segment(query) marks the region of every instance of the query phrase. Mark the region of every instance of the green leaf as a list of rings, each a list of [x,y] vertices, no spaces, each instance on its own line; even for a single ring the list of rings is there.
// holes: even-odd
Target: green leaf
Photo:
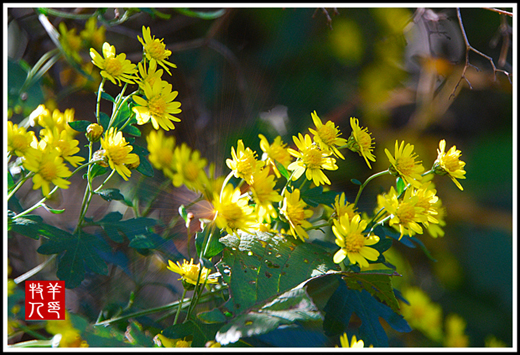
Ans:
[[[355,184],[356,185],[361,186],[362,184],[359,180],[355,179],[351,179],[351,182]]]
[[[60,214],[64,212],[66,210],[64,209],[54,209],[50,207],[45,204],[42,204],[42,207],[48,211],[54,214]]]
[[[8,218],[8,222],[10,231],[15,232],[28,237],[38,240],[40,236],[48,238],[59,237],[69,237],[70,233],[56,227],[44,223],[42,217],[35,215],[26,215],[17,219]]]
[[[9,192],[14,188],[16,184],[15,183],[12,175],[10,171],[8,169],[8,192]]]
[[[401,177],[397,177],[396,182],[396,191],[398,196],[402,194],[407,184],[404,181]]]
[[[128,326],[125,335],[129,342],[133,345],[139,347],[153,347],[154,343],[153,339],[148,335],[143,332],[143,328],[140,324],[133,320],[132,320]]]
[[[120,190],[113,188],[107,188],[109,189],[104,189],[97,192],[96,193],[105,200],[107,201],[116,200],[124,200],[124,196],[120,193]]]
[[[65,281],[65,288],[75,288],[82,282],[85,276],[85,267],[99,274],[105,275],[109,272],[106,264],[96,251],[99,247],[106,250],[108,246],[99,237],[81,232],[74,234],[54,236],[36,250],[41,254],[47,255],[64,253],[58,263],[58,269],[56,274],[60,280]]]
[[[94,164],[91,169],[91,177],[92,179],[98,176],[100,176],[108,172],[108,169],[109,168],[100,166],[101,165]],[[86,179],[86,172],[82,177]]]
[[[337,270],[338,266],[332,262],[332,255],[319,246],[292,239],[286,239],[283,235],[260,232],[254,235],[242,234],[240,239],[235,236],[228,235],[219,240],[226,246],[223,253],[222,263],[231,270],[229,290],[235,306],[230,311],[238,315],[276,295],[280,295],[308,279],[331,270]]]
[[[153,249],[155,248],[155,244],[151,240],[147,238],[147,236],[143,234],[141,234],[134,236],[134,237],[129,244],[129,246],[135,249]]]
[[[179,214],[183,219],[185,222],[186,227],[187,229],[190,223],[190,221],[188,218],[188,214],[186,209],[184,205],[181,205],[178,209]]]
[[[353,290],[360,290],[365,289],[373,296],[388,306],[395,312],[399,314],[400,310],[399,305],[394,293],[391,278],[393,276],[399,276],[395,271],[390,275],[385,273],[381,274],[369,273],[347,273],[343,274],[348,287]]]
[[[304,202],[313,207],[316,207],[321,204],[326,205],[333,205],[335,198],[339,193],[335,191],[329,191],[323,192],[323,186],[319,186],[302,192],[301,197]]]
[[[199,18],[205,20],[212,20],[220,17],[225,14],[225,9],[222,9],[214,11],[209,12],[193,11],[186,8],[176,8],[175,10],[180,13],[186,16]]]
[[[68,122],[69,126],[76,131],[80,132],[81,133],[86,132],[87,127],[92,123],[89,121],[83,120],[79,120],[77,121]]]
[[[102,91],[101,94],[101,98],[109,101],[113,103],[115,102],[115,99],[109,94],[104,91]]]
[[[138,155],[140,160],[140,165],[135,169],[142,174],[149,177],[153,177],[154,175],[154,171],[152,166],[148,160],[146,156],[150,153],[146,149],[140,146],[136,145],[132,145],[133,147],[132,153],[134,153]]]
[[[283,165],[279,162],[275,160],[274,161],[276,166],[281,175],[287,179],[285,180],[289,180],[291,175]]]
[[[100,112],[99,115],[99,123],[103,128],[105,133],[107,131],[108,125],[110,122],[110,117],[104,112]]]
[[[222,313],[222,311],[217,308],[213,309],[213,310],[197,314],[197,318],[203,322],[206,323],[222,323],[226,321],[227,320],[226,316]]]
[[[192,347],[203,347],[208,341],[215,340],[215,335],[217,331],[220,326],[219,324],[207,324],[196,321],[191,319],[181,324],[177,324],[166,328],[161,333],[166,337],[172,339],[181,339],[190,336],[192,337]]]
[[[209,239],[207,248],[204,257],[209,258],[217,255],[224,250],[224,245],[219,240],[221,234],[219,230],[215,228],[206,227],[203,231],[196,233],[195,240],[197,255],[200,255],[201,251],[203,247],[204,240],[207,236]],[[210,235],[207,234],[210,233]]]

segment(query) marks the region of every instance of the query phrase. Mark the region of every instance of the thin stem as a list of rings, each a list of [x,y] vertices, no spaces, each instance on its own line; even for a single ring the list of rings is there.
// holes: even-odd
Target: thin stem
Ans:
[[[61,11],[50,8],[38,8],[37,11],[43,14],[50,15],[68,19],[85,20],[91,18],[89,17],[97,16],[99,10],[94,11],[92,14],[75,14]]]
[[[177,321],[182,308],[183,301],[185,297],[187,291],[185,287],[183,290],[183,293],[180,300],[175,317],[173,323],[173,325],[177,324]]]
[[[387,170],[377,173],[369,177],[360,187],[357,195],[354,202],[354,207],[356,207],[360,196],[363,190],[368,183],[375,178],[381,176],[388,174],[391,174],[389,170],[387,168]]]
[[[98,89],[96,105],[96,119],[98,124],[100,124],[100,106],[101,96],[102,92],[104,92],[103,88],[107,78],[103,77]]]
[[[513,13],[507,11],[494,8],[485,7],[482,9],[484,9],[498,13],[502,15],[506,15],[512,17],[513,17]]]
[[[14,280],[15,283],[18,284],[24,281],[33,276],[39,272],[52,261],[56,258],[57,254],[54,254],[51,256],[45,261],[44,262],[25,273],[21,275],[15,279]]]
[[[14,195],[25,182],[26,181],[30,178],[35,175],[35,173],[31,171],[28,175],[21,179],[9,194],[8,193],[7,200],[8,200]]]

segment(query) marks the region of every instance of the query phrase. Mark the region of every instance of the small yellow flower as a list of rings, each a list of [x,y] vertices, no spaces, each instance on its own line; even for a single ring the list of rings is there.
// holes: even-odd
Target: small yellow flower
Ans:
[[[438,156],[436,160],[433,165],[433,168],[436,174],[443,175],[447,174],[461,191],[464,189],[457,179],[465,179],[465,173],[464,167],[466,163],[460,160],[461,151],[456,149],[456,146],[452,146],[448,152],[445,152],[446,142],[444,139],[439,142]]]
[[[346,145],[347,140],[338,136],[342,135],[340,131],[331,120],[324,125],[319,117],[315,111],[310,114],[317,130],[311,129],[308,130],[314,135],[314,140],[320,149],[326,152],[332,152],[336,156],[344,160],[344,157],[337,148]]]
[[[230,170],[231,169],[235,177],[244,179],[248,184],[252,184],[253,174],[264,164],[256,159],[256,152],[252,151],[249,147],[245,148],[242,140],[240,139],[237,144],[237,148],[236,152],[233,146],[231,149],[231,154],[233,159],[227,159],[226,163]]]
[[[139,155],[130,152],[134,149],[132,146],[128,144],[123,136],[122,132],[117,132],[112,126],[108,131],[104,138],[100,139],[102,148],[104,149],[105,153],[104,153],[107,158],[111,169],[115,169],[126,182],[131,174],[130,169],[125,165],[135,164],[139,162]]]
[[[26,156],[26,158],[23,164],[26,169],[37,173],[32,177],[33,185],[33,189],[35,190],[41,187],[43,196],[47,196],[50,191],[50,183],[52,183],[60,188],[65,189],[69,188],[70,182],[64,179],[70,177],[72,174],[64,163],[63,158],[59,156],[59,152],[52,147],[44,150],[35,149],[32,154]]]
[[[37,144],[37,140],[33,131],[27,131],[25,127],[18,127],[18,125],[8,121],[7,126],[7,139],[8,155],[13,153],[18,156],[24,156],[29,150],[34,149],[30,146]]]
[[[189,189],[196,191],[203,191],[208,179],[204,169],[207,164],[207,160],[200,157],[200,152],[197,150],[192,150],[184,143],[179,147],[175,147],[173,162],[174,160],[174,170],[175,172],[172,177],[172,182],[175,187],[178,187],[184,184]]]
[[[359,121],[356,117],[351,117],[350,122],[352,129],[352,133],[347,142],[347,146],[351,151],[356,152],[365,159],[365,160],[370,169],[371,168],[370,161],[375,162],[375,157],[372,152],[374,148],[374,143],[370,133],[367,128],[361,128],[359,125]]]
[[[303,240],[309,237],[305,229],[313,226],[307,219],[313,215],[313,211],[308,209],[307,210],[307,205],[304,201],[300,199],[300,190],[295,188],[292,193],[285,189],[284,197],[280,211],[280,212],[290,224],[290,232],[296,239],[299,238]]]
[[[388,194],[378,196],[378,206],[384,207],[386,211],[391,217],[389,224],[391,226],[397,226],[400,232],[400,239],[405,234],[410,235],[414,235],[415,233],[422,234],[423,230],[419,223],[427,223],[428,219],[428,215],[424,212],[424,208],[417,205],[419,198],[411,195],[412,189],[407,189],[401,201],[398,200],[396,192],[392,185]]]
[[[414,146],[410,144],[404,145],[404,140],[399,147],[398,141],[395,142],[395,159],[387,148],[385,152],[391,164],[389,169],[391,173],[402,178],[406,182],[417,188],[421,186],[422,177],[421,174],[424,169],[420,162],[416,161],[417,155],[413,152]]]
[[[429,182],[424,183],[420,189],[412,189],[411,196],[416,196],[418,199],[415,206],[423,208],[423,213],[427,216],[426,222],[423,222],[424,226],[428,228],[429,223],[438,224],[439,222],[436,217],[438,214],[436,207],[436,203],[440,200],[436,195],[436,190],[433,186],[433,183]]]
[[[271,217],[276,218],[277,214],[277,210],[273,205],[274,202],[278,202],[282,200],[282,196],[278,192],[274,190],[276,183],[274,175],[269,175],[269,169],[264,168],[253,173],[253,181],[250,186],[254,201],[256,204],[256,212],[257,212],[259,221],[265,221],[270,224],[271,220]]]
[[[103,57],[93,48],[90,49],[90,55],[94,64],[101,69],[101,76],[110,80],[114,84],[118,83],[121,87],[121,81],[131,84],[135,82],[136,77],[134,76],[137,72],[136,65],[131,63],[131,61],[126,59],[126,54],[122,53],[116,56],[116,52],[115,47],[107,42],[104,42],[102,48]]]
[[[379,241],[379,237],[372,235],[374,236],[365,237],[363,233],[367,225],[366,221],[361,219],[361,215],[355,215],[351,221],[347,215],[343,215],[338,219],[334,219],[334,223],[332,227],[333,232],[336,237],[336,244],[341,248],[334,254],[333,261],[338,264],[342,262],[347,257],[352,264],[358,263],[361,268],[370,266],[367,260],[376,261],[379,256],[379,251],[368,246],[375,244]]]
[[[75,109],[66,109],[63,113],[59,110],[55,108],[52,112],[42,104],[37,107],[31,114],[30,117],[33,125],[37,124],[43,128],[40,132],[40,137],[46,134],[47,130],[53,131],[55,128],[60,132],[65,130],[68,134],[71,137],[75,136],[78,132],[71,128],[68,123],[74,121]]]
[[[144,90],[145,83],[149,83],[152,88],[156,81],[160,81],[164,86],[168,82],[160,80],[163,73],[163,69],[157,70],[157,61],[153,58],[149,63],[148,69],[146,66],[146,62],[139,62],[138,65],[139,76],[138,83],[142,90]]]
[[[214,210],[217,214],[215,221],[218,228],[226,230],[228,234],[233,234],[239,229],[247,232],[251,230],[256,222],[256,220],[253,207],[248,205],[248,197],[241,197],[241,192],[239,187],[235,188],[230,184],[225,186],[221,196],[214,192],[213,201]]]
[[[466,322],[462,317],[457,314],[452,313],[447,316],[445,322],[446,329],[445,332],[444,347],[469,347],[469,337],[465,334]]]
[[[172,52],[166,49],[162,39],[156,39],[154,35],[152,38],[150,28],[143,26],[142,30],[143,34],[143,38],[137,36],[139,41],[143,46],[144,53],[149,61],[153,59],[167,71],[171,76],[171,73],[168,66],[176,68],[176,65],[167,61]]]
[[[334,218],[338,219],[347,214],[350,220],[357,214],[355,205],[346,201],[345,193],[344,192],[340,194],[342,195],[336,195],[333,207],[334,211]]]
[[[411,287],[404,290],[403,293],[404,298],[409,301],[409,305],[402,303],[401,310],[404,318],[405,318],[412,328],[417,329],[432,340],[439,341],[442,339],[442,309],[440,305],[431,301],[428,295],[418,287]]]
[[[277,178],[281,178],[281,174],[276,166],[275,161],[277,161],[281,164],[286,168],[291,163],[293,159],[287,150],[286,145],[282,140],[280,136],[277,136],[274,140],[272,144],[269,144],[266,137],[259,133],[260,143],[260,147],[264,153],[263,152],[262,160],[266,161],[267,164],[271,166]]]
[[[60,32],[59,41],[63,48],[65,52],[74,59],[78,63],[82,62],[82,59],[79,53],[82,44],[81,37],[76,34],[76,27],[68,31],[64,22],[61,22],[58,27]]]
[[[297,180],[305,172],[307,179],[313,181],[315,185],[328,184],[330,185],[330,181],[321,169],[333,170],[337,170],[338,166],[335,164],[336,160],[329,156],[331,153],[324,152],[316,145],[312,143],[310,136],[306,134],[304,138],[299,132],[298,137],[294,136],[293,139],[299,151],[290,148],[288,149],[289,153],[298,159],[289,165],[288,169],[293,171],[293,180]]]
[[[96,17],[91,17],[86,21],[85,25],[85,29],[80,32],[80,36],[91,46],[95,48],[100,48],[105,41],[105,35],[106,29],[104,26],[96,27],[97,23]]]
[[[90,142],[95,142],[99,141],[100,138],[104,131],[104,127],[96,123],[93,123],[88,126],[87,127],[85,135]]]
[[[144,92],[146,99],[136,96],[132,97],[138,106],[133,107],[133,110],[136,114],[137,121],[140,126],[146,123],[151,119],[154,129],[158,130],[159,126],[165,130],[175,129],[173,122],[180,122],[180,119],[172,115],[182,112],[180,108],[181,103],[177,101],[174,101],[178,94],[178,91],[172,91],[172,85],[164,82],[160,80],[156,80],[153,84],[153,86],[146,82],[144,84]]]
[[[165,136],[162,130],[157,131],[153,130],[149,132],[146,138],[147,142],[147,148],[149,152],[149,161],[155,168],[163,171],[164,175],[170,178],[173,177],[175,137],[173,136]]]
[[[201,263],[193,264],[193,258],[188,262],[184,259],[182,265],[178,260],[175,264],[170,260],[168,261],[168,265],[167,269],[182,276],[178,279],[192,285],[197,285],[197,280],[199,276],[199,272],[201,272],[199,284],[204,284],[205,281],[208,284],[214,284],[218,283],[218,279],[209,277],[210,270],[202,266],[202,271],[200,271]]]
[[[348,337],[347,333],[344,333],[344,334],[340,336],[340,339],[341,347],[346,348],[364,348],[364,341],[360,339],[361,340],[357,340],[356,336],[354,334],[349,345]],[[373,345],[369,346],[372,347],[372,346]]]
[[[42,150],[47,146],[54,148],[58,151],[60,156],[74,167],[76,167],[86,159],[83,157],[73,155],[80,151],[80,148],[78,147],[79,141],[74,139],[64,130],[60,132],[56,127],[52,130],[46,130],[45,135],[42,136],[39,145]]]
[[[192,340],[188,341],[185,337],[181,339],[171,339],[166,337],[162,334],[157,334],[153,339],[154,343],[158,346],[167,348],[171,347],[176,348],[182,348],[191,347],[192,341]]]

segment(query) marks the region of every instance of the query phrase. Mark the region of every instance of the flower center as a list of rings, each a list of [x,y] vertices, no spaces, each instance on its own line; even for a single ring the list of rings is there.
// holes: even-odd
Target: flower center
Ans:
[[[57,169],[56,164],[52,161],[47,161],[42,164],[39,173],[43,178],[43,179],[47,181],[51,181],[57,177]]]
[[[155,119],[163,117],[166,107],[166,103],[163,98],[159,95],[149,99],[148,103],[148,107],[150,111],[152,117],[157,118]]]
[[[404,175],[409,176],[414,172],[415,162],[414,158],[410,157],[400,157],[396,162],[396,167],[401,174]]]
[[[170,167],[171,164],[173,159],[173,154],[172,150],[167,148],[164,148],[160,150],[160,154],[158,154],[158,159],[162,167]]]
[[[451,155],[446,155],[444,159],[444,165],[445,169],[449,172],[453,172],[459,169],[459,161],[458,157]]]
[[[312,147],[305,152],[303,156],[303,161],[305,165],[309,168],[313,169],[317,169],[321,168],[322,158],[322,152],[316,147]]]
[[[239,176],[246,177],[250,176],[253,172],[253,168],[256,164],[256,160],[253,155],[248,155],[246,154],[239,158],[237,162],[236,169],[239,175]]]
[[[396,214],[398,217],[401,223],[405,225],[409,223],[414,221],[415,215],[415,210],[414,206],[406,202],[401,204],[397,210]]]
[[[364,247],[365,243],[365,237],[360,233],[352,233],[347,236],[345,243],[345,248],[346,248],[348,252],[359,252],[360,249]]]
[[[115,77],[120,76],[123,72],[123,67],[120,61],[114,57],[110,57],[112,58],[107,58],[105,61],[105,71],[111,75]]]
[[[335,128],[327,125],[324,125],[318,129],[318,135],[323,142],[327,145],[332,145],[337,137],[337,134]]]
[[[299,205],[293,206],[294,205],[289,205],[287,209],[287,211],[286,215],[289,220],[293,222],[293,224],[298,225],[302,224],[302,223],[305,218],[305,211],[303,207],[304,206]]]
[[[25,137],[21,135],[15,135],[12,139],[12,145],[14,149],[15,150],[24,151],[27,147],[28,146],[27,141]]]
[[[124,161],[128,154],[128,147],[122,146],[115,146],[108,149],[107,150],[106,155],[108,156],[110,160],[112,160],[115,165],[119,165],[124,163]]]
[[[237,225],[237,223],[242,217],[243,216],[243,212],[241,208],[235,203],[231,203],[223,206],[221,211],[219,211],[223,216],[226,220],[228,225],[231,229],[236,229]]]
[[[372,139],[370,135],[366,132],[364,131],[360,131],[358,135],[358,138],[359,142],[358,143],[362,151],[368,151],[371,149],[372,143]]]
[[[146,47],[146,53],[147,53],[153,58],[159,61],[166,59],[168,56],[165,50],[165,44],[161,42],[158,40],[153,40],[153,41],[147,44]]]
[[[272,159],[274,159],[282,164],[282,165],[286,166],[290,161],[290,154],[282,147],[278,145],[272,145],[270,149],[269,154],[270,155]]]
[[[189,279],[195,281],[197,280],[199,271],[199,265],[197,264],[186,264],[188,265],[184,265],[183,268],[185,272],[184,278],[187,279]]]
[[[194,162],[190,161],[189,160],[184,167],[184,177],[189,181],[196,181],[198,177],[200,169],[199,168]]]

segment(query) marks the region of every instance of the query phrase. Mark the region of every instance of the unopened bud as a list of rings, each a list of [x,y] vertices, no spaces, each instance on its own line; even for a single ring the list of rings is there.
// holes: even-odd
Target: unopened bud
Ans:
[[[104,130],[102,126],[96,123],[92,123],[87,127],[85,135],[90,142],[97,142],[101,136]]]
[[[105,154],[105,150],[101,149],[93,153],[93,158],[91,158],[95,161],[98,161],[97,164],[103,167],[107,167],[109,166],[108,162],[108,158]]]

